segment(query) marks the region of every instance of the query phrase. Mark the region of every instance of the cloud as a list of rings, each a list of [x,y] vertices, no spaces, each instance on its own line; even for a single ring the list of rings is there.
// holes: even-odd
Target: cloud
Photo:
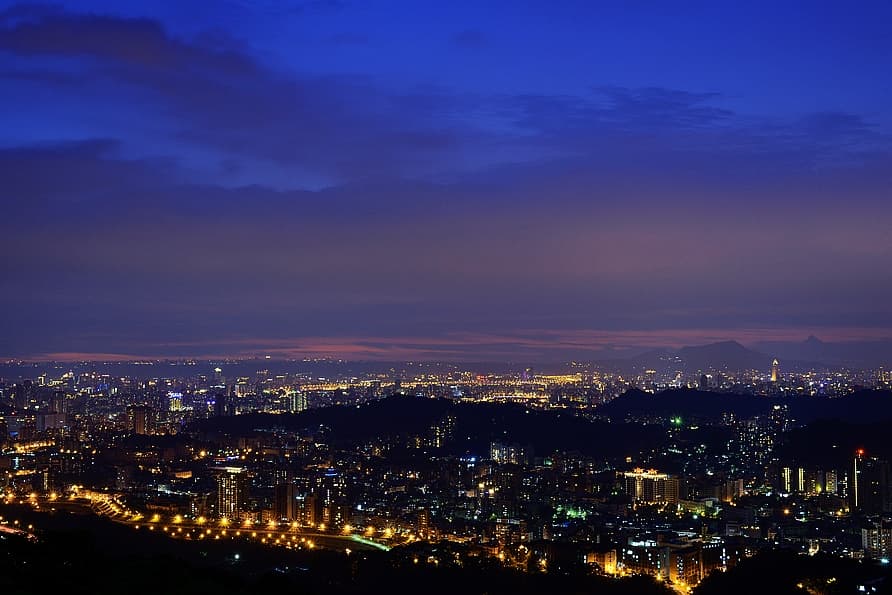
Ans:
[[[693,93],[681,90],[652,87],[633,89],[621,87],[600,87],[595,90],[596,96],[600,96],[606,101],[606,105],[600,112],[601,116],[612,124],[640,129],[667,128],[684,129],[710,127],[727,123],[735,116],[733,111],[714,106],[710,104],[723,99],[719,93]]]
[[[313,188],[398,179],[453,180],[511,166],[548,172],[556,165],[585,168],[609,176],[618,169],[662,168],[680,175],[722,175],[731,171],[751,180],[753,172],[807,171],[817,166],[858,165],[890,152],[890,139],[857,114],[842,112],[819,113],[780,121],[740,114],[725,107],[722,94],[655,87],[593,86],[589,94],[489,96],[428,87],[395,89],[363,76],[317,76],[273,70],[259,62],[246,48],[223,35],[176,38],[156,21],[40,10],[23,19],[11,19],[0,31],[0,49],[30,60],[30,69],[20,64],[6,68],[7,78],[64,86],[72,106],[82,106],[93,122],[112,117],[153,124],[144,130],[122,129],[117,120],[106,125],[108,136],[115,136],[133,152],[148,146],[171,152],[194,174],[218,184],[221,170],[236,184],[264,184],[279,188]],[[465,43],[483,38],[477,30],[457,34]],[[80,60],[80,85],[73,83],[71,60]],[[97,104],[97,94],[113,107],[106,114]]]
[[[424,353],[452,357],[545,353],[550,342],[563,354],[611,341],[628,345],[698,339],[683,330],[713,328],[725,339],[736,329],[892,326],[892,282],[880,274],[892,256],[889,229],[890,140],[864,116],[842,111],[772,118],[731,110],[724,94],[655,87],[594,86],[583,94],[482,94],[432,86],[399,87],[366,77],[312,75],[275,69],[226,36],[177,37],[153,20],[74,14],[56,9],[18,10],[0,17],[0,69],[4,74],[0,178],[4,181],[0,276],[0,308],[18,315],[0,321],[0,353],[88,352],[150,353],[164,342],[204,341],[194,348],[208,354],[254,336],[284,350],[352,353],[378,357]],[[567,328],[615,333],[602,341],[593,333],[574,342]],[[542,328],[537,337],[516,337],[510,329]]]
[[[437,169],[449,169],[458,154],[474,140],[473,130],[463,130],[460,121],[447,126],[426,120],[425,114],[402,109],[397,113],[391,99],[370,81],[359,77],[304,77],[274,72],[229,44],[203,45],[170,36],[159,23],[149,20],[65,13],[47,15],[36,20],[16,23],[0,31],[0,49],[30,58],[85,58],[83,78],[119,94],[121,82],[140,91],[140,99],[154,112],[151,116],[175,132],[170,141],[213,150],[232,158],[266,160],[279,167],[298,167],[311,176],[338,181],[424,174]]]
[[[0,32],[0,49],[22,55],[86,56],[101,60],[129,65],[148,70],[184,68],[192,70],[207,69],[235,74],[256,73],[258,66],[243,54],[219,51],[190,44],[171,37],[156,20],[137,18],[125,18],[95,15],[76,15],[69,13],[47,12],[36,20],[20,21]]]

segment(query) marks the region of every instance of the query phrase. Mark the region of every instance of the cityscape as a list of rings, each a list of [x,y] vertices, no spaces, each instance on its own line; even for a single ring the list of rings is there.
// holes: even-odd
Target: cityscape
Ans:
[[[892,39],[889,1],[433,0],[0,0],[0,592],[13,594],[390,595],[847,595],[892,593]]]
[[[663,371],[616,372],[614,364],[568,362],[562,371],[537,372],[532,366],[487,373],[477,366],[442,363],[364,364],[325,360],[274,360],[6,363],[0,391],[3,483],[2,526],[7,533],[40,540],[42,514],[87,515],[144,533],[156,531],[177,542],[224,541],[230,565],[238,567],[245,544],[282,551],[326,550],[356,557],[370,551],[428,566],[462,566],[477,558],[517,572],[585,577],[645,577],[676,592],[689,593],[715,573],[726,573],[760,552],[779,549],[804,557],[829,556],[860,564],[856,588],[873,589],[884,583],[892,550],[890,443],[874,416],[892,414],[888,370],[786,370],[775,357],[766,368],[732,372],[725,367],[690,372],[679,357],[665,354]]]

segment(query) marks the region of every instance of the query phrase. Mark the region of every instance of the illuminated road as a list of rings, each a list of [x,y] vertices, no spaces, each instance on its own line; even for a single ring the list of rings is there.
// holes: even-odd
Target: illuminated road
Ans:
[[[74,497],[58,498],[55,494],[41,499],[35,494],[18,502],[28,503],[38,509],[43,505],[51,505],[89,512],[135,529],[162,532],[175,539],[199,540],[241,539],[254,541],[266,545],[297,549],[309,549],[320,548],[348,553],[356,551],[389,550],[389,546],[371,538],[370,533],[364,536],[355,533],[335,534],[300,527],[296,524],[260,523],[239,523],[225,519],[213,520],[185,518],[179,515],[165,518],[158,514],[145,514],[129,509],[118,495],[81,489]]]

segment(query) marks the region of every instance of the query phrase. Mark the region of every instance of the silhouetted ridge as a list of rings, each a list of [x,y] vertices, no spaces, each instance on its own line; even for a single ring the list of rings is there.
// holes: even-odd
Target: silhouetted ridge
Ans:
[[[861,423],[892,419],[892,392],[886,391],[863,390],[838,398],[804,396],[779,398],[701,391],[690,389],[673,389],[654,394],[631,390],[598,409],[598,413],[616,422],[651,417],[668,417],[678,415],[718,421],[724,413],[732,413],[739,418],[747,418],[759,415],[765,415],[776,405],[787,406],[790,417],[803,424],[820,419],[832,419],[856,423]]]
[[[341,447],[348,447],[374,440],[424,435],[448,414],[454,418],[454,439],[445,443],[441,450],[450,454],[487,454],[491,441],[508,441],[530,447],[536,454],[545,455],[557,451],[573,451],[606,457],[624,455],[629,452],[657,444],[661,438],[660,430],[633,424],[627,425],[588,420],[568,412],[529,410],[517,404],[464,403],[441,399],[394,396],[357,407],[341,406],[310,410],[297,414],[283,415],[257,414],[212,418],[195,422],[191,428],[204,435],[219,434],[235,435],[249,433],[253,430],[280,428],[291,431],[313,431],[323,427],[326,440]]]
[[[683,361],[688,371],[695,370],[724,369],[733,370],[766,369],[770,366],[772,357],[747,348],[735,341],[724,341],[701,346],[685,347],[680,349],[677,354]]]

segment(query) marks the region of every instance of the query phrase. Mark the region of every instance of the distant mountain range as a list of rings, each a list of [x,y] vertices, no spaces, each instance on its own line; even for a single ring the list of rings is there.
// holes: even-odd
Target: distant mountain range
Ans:
[[[754,369],[769,371],[773,356],[750,349],[735,341],[725,341],[699,346],[689,346],[676,350],[660,349],[649,351],[631,358],[610,360],[606,363],[625,371],[637,371],[651,369],[661,372],[679,370],[690,372],[716,370],[736,371]]]
[[[603,360],[601,363],[626,371],[640,371],[646,369],[661,371],[683,370],[687,372],[710,371],[770,370],[773,358],[780,360],[782,370],[791,370],[846,366],[875,368],[882,366],[892,367],[892,341],[830,343],[822,341],[816,337],[811,336],[803,342],[760,342],[751,349],[735,341],[726,341],[697,346],[684,347],[677,350],[661,349],[653,350],[628,358]]]
[[[892,368],[892,340],[857,341],[847,342],[825,342],[813,335],[801,342],[761,342],[753,346],[760,351],[781,359],[817,362],[835,366],[869,367],[873,368],[883,366]]]

